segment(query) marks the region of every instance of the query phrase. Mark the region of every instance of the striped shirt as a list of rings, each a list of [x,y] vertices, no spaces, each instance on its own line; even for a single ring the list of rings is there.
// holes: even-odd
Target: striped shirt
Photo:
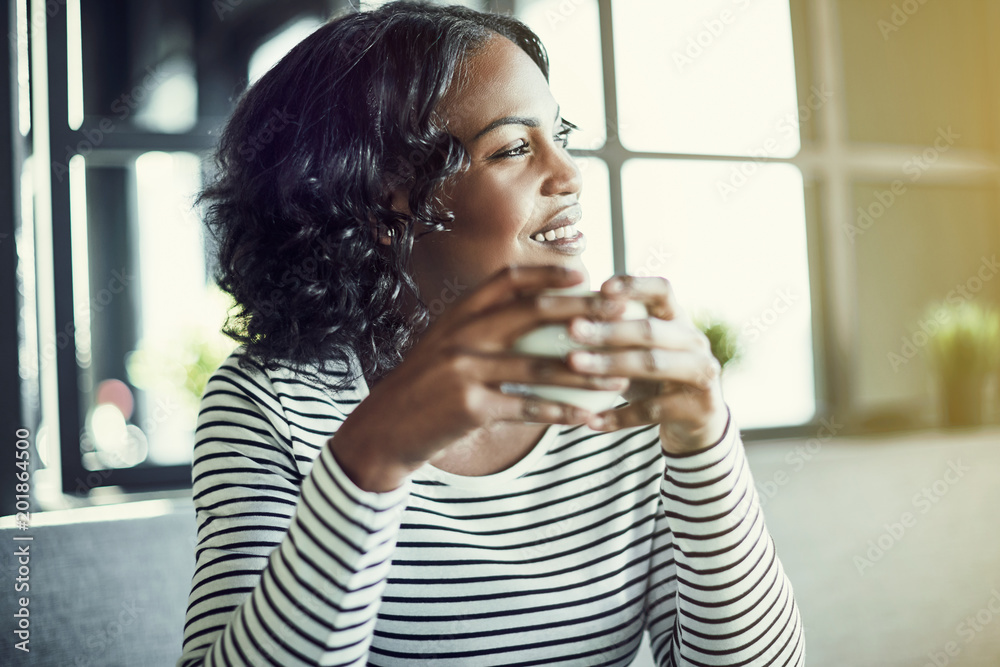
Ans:
[[[659,665],[802,665],[805,642],[798,608],[766,527],[737,427],[731,418],[723,438],[710,448],[683,457],[663,454],[655,424],[600,433],[583,426],[552,425],[527,455],[507,470],[483,476],[461,476],[424,464],[399,488],[384,494],[362,490],[349,480],[325,443],[369,391],[362,378],[346,392],[334,392],[287,369],[246,371],[237,366],[238,348],[211,377],[201,402],[193,464],[193,492],[199,532],[180,667],[219,665],[627,665],[635,657],[644,631]]]

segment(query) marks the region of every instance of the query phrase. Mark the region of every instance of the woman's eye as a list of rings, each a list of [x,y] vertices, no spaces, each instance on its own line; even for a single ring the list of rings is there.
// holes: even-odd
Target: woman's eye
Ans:
[[[526,154],[529,144],[525,139],[520,144],[511,149],[495,154],[492,158],[497,158],[514,157]]]
[[[494,154],[490,159],[501,159],[520,156],[527,155],[530,144],[527,140],[522,140],[521,143],[513,148]],[[579,128],[568,121],[563,120],[561,124],[561,129],[554,137],[555,142],[563,148],[567,148],[569,141],[569,135]]]
[[[555,135],[556,142],[560,144],[564,148],[568,147],[569,139],[569,135],[572,133],[573,129],[568,127],[566,127]]]
[[[579,129],[577,126],[564,119],[561,123],[561,128],[555,137],[556,141],[561,144],[563,148],[568,147],[569,135],[575,130]]]

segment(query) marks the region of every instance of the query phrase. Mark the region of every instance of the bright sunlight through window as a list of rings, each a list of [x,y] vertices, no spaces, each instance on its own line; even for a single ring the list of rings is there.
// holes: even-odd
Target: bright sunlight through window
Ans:
[[[794,425],[810,421],[816,410],[812,319],[803,180],[800,170],[788,161],[800,150],[799,112],[788,0],[612,0],[613,54],[602,54],[599,3],[552,0],[519,1],[518,14],[540,35],[552,58],[551,88],[565,116],[583,128],[569,146],[589,153],[579,161],[584,171],[583,201],[588,245],[585,257],[594,289],[611,272],[611,234],[593,228],[611,223],[611,210],[621,205],[624,230],[626,272],[669,278],[687,311],[697,318],[723,323],[735,336],[740,356],[725,368],[724,393],[742,428]],[[602,57],[614,56],[618,125],[611,128],[606,119]],[[621,201],[613,200],[609,183],[615,181],[619,164],[622,189]],[[618,132],[621,146],[604,144],[608,130]]]

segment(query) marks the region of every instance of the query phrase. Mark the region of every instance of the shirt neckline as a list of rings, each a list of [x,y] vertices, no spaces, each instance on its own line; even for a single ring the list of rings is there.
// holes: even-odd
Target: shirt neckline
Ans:
[[[552,424],[543,433],[536,445],[522,458],[511,466],[499,472],[480,476],[459,475],[437,468],[429,462],[425,464],[417,471],[416,476],[438,482],[452,487],[470,490],[479,490],[497,487],[521,476],[533,468],[536,462],[544,456],[559,433],[561,424]],[[358,363],[357,370],[359,377],[356,387],[359,399],[364,400],[369,394],[370,390]],[[352,360],[357,363],[356,355]]]
[[[544,456],[559,433],[560,424],[552,424],[545,430],[537,443],[525,456],[511,466],[499,472],[478,476],[461,475],[440,469],[428,462],[420,470],[418,474],[425,478],[453,487],[471,490],[480,490],[502,485],[521,476],[532,469],[540,458]]]

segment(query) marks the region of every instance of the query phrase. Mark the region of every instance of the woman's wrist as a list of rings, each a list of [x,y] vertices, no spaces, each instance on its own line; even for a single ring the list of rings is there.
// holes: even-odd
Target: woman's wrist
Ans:
[[[349,419],[342,424],[340,428],[326,443],[341,469],[358,488],[364,491],[379,493],[394,491],[404,484],[405,480],[423,463],[409,464],[404,462],[376,444],[382,438],[365,438],[354,433],[348,425]]]
[[[682,441],[671,439],[665,434],[662,424],[660,432],[661,442],[665,454],[672,458],[685,458],[709,450],[721,444],[729,433],[731,426],[732,416],[729,407],[725,404],[725,413],[716,413],[715,417],[700,431],[696,433],[688,440]]]

